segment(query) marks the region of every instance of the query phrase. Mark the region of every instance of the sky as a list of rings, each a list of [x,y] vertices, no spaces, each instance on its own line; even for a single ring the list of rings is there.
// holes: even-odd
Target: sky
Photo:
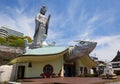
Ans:
[[[78,40],[82,40],[93,41],[97,42],[97,45],[90,55],[98,57],[99,60],[106,61],[111,61],[116,55],[118,50],[120,50],[120,0],[0,0],[0,26],[7,26],[17,31],[24,33],[24,35],[30,36],[32,39],[35,29],[35,17],[37,13],[39,13],[41,6],[44,5],[47,7],[47,11],[46,16],[47,18],[50,13],[51,15],[50,21],[49,25],[48,34],[46,41],[51,42],[55,41],[57,46],[66,46],[73,45],[77,44],[73,41]]]

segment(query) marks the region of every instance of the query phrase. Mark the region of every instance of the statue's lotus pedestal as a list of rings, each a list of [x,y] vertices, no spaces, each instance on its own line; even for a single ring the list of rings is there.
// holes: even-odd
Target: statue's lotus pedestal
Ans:
[[[116,79],[117,77],[117,75],[115,74],[110,75],[108,74],[109,75],[105,74],[101,74],[100,77],[104,79]]]

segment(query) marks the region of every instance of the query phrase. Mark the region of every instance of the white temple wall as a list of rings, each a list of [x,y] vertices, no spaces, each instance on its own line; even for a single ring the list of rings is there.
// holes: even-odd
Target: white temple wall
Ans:
[[[54,60],[41,62],[30,62],[32,63],[32,67],[28,67],[28,63],[24,64],[25,66],[25,73],[24,77],[26,78],[35,77],[40,77],[40,73],[41,75],[43,73],[43,69],[45,65],[49,64],[52,65],[53,69],[53,73],[57,74],[56,75],[56,77],[62,68],[63,70],[63,61],[61,60],[63,60],[61,56],[60,58],[58,58]],[[63,73],[60,74],[63,75]]]
[[[0,66],[0,82],[10,81],[11,77],[11,74],[13,66],[12,65],[8,66],[10,65],[4,65]]]

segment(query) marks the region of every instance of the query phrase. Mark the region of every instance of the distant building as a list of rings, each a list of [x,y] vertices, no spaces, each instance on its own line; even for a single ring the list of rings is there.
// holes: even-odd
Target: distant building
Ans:
[[[0,37],[8,37],[6,36],[11,35],[21,37],[23,36],[23,33],[13,30],[8,27],[4,26],[1,26],[0,29]]]
[[[114,72],[116,72],[120,71],[120,51],[118,51],[117,54],[113,60],[111,61]]]
[[[92,56],[91,55],[91,59],[95,61],[98,61],[98,57]]]
[[[91,56],[93,57],[91,57],[93,61],[94,60],[96,63],[97,61],[97,67],[94,67],[93,69],[94,73],[99,74],[97,75],[103,74],[104,68],[106,64],[104,61],[102,61],[98,60],[98,57]]]

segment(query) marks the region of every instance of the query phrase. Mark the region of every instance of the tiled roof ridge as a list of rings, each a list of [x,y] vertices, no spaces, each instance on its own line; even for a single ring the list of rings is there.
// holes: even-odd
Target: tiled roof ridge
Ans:
[[[116,61],[120,61],[120,51],[118,49],[117,54],[112,61],[112,62]]]

